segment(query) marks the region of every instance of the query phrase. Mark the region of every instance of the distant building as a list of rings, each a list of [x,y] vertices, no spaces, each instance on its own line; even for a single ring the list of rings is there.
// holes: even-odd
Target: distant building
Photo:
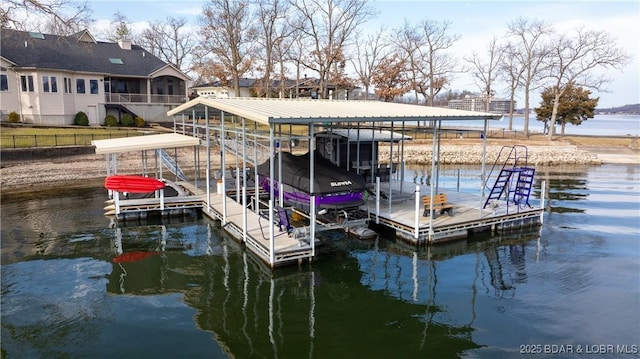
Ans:
[[[122,40],[116,43],[98,41],[86,30],[66,36],[2,29],[1,34],[0,69],[0,114],[4,120],[10,112],[17,112],[24,123],[55,125],[72,124],[76,113],[82,111],[86,113],[92,125],[102,125],[107,114],[112,114],[118,118],[124,113],[142,117],[145,121],[160,121],[167,120],[166,112],[187,100],[187,82],[190,78],[172,65],[166,63],[139,46],[132,44],[130,40]]]
[[[209,83],[199,84],[192,87],[192,91],[195,95],[216,98],[243,97],[266,97],[266,86],[264,81],[260,79],[245,78],[241,78],[239,82],[239,94],[236,94],[235,88],[232,80],[224,81],[216,81]],[[319,80],[314,78],[309,78],[305,77],[299,81],[288,79],[283,81],[277,80],[271,80],[269,90],[271,98],[308,98],[315,99],[319,98]],[[336,89],[335,85],[330,83],[326,85],[329,94],[329,98],[336,99],[348,99],[349,89]]]
[[[448,108],[461,110],[487,112],[486,99],[487,98],[481,95],[475,96],[466,95],[464,99],[454,100],[448,100]],[[496,113],[508,113],[510,109],[511,100],[496,98],[491,98],[489,105],[489,112]],[[513,103],[514,109],[516,105],[515,100]]]
[[[253,97],[253,89],[257,79],[241,78],[239,80],[239,90],[240,94],[235,94],[235,87],[232,81],[223,82],[221,81],[215,81],[210,83],[206,83],[193,86],[192,89],[198,97],[199,96],[214,98],[246,97]]]

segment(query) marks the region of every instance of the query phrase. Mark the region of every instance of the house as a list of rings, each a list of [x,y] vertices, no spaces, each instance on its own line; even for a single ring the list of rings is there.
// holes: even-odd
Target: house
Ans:
[[[471,111],[486,111],[487,109],[486,103],[487,99],[485,95],[466,95],[464,99],[448,100],[447,108]],[[511,100],[492,97],[489,103],[489,107],[488,111],[494,113],[506,113],[510,112],[511,106]],[[513,109],[516,105],[515,101],[513,103]]]
[[[97,41],[87,30],[68,36],[63,36],[6,29],[1,29],[0,70],[0,112],[4,121],[10,112],[18,113],[23,123],[55,125],[72,124],[76,113],[80,111],[87,113],[91,125],[102,125],[106,115],[111,114],[119,118],[125,113],[141,117],[146,121],[165,121],[167,111],[188,100],[186,83],[190,78],[172,65],[166,63],[139,46],[132,44],[130,40],[122,40],[117,43]]]
[[[240,96],[236,95],[235,89],[232,81],[216,81],[209,83],[202,84],[192,87],[192,93],[198,96],[213,98],[248,97],[265,97],[266,87],[262,79],[240,78],[239,85],[239,90]],[[288,79],[282,80],[271,80],[270,87],[271,98],[307,98],[318,99],[319,84],[319,80],[314,78],[309,78],[305,77],[299,81]],[[337,89],[334,84],[330,83],[326,85],[330,97],[334,99],[347,99],[348,89]]]
[[[233,81],[228,81],[224,82],[220,81],[216,81],[209,83],[202,84],[192,87],[192,91],[198,96],[213,98],[245,97],[254,97],[253,90],[256,80],[247,78],[239,78],[239,89],[240,95],[238,96],[235,92]]]

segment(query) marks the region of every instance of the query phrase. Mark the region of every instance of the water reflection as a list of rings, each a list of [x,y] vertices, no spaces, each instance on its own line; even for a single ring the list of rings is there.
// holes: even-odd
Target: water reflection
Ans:
[[[96,208],[41,208],[28,201],[2,202],[2,348],[12,357],[112,357],[116,356],[169,357],[343,357],[349,353],[372,357],[409,357],[512,356],[520,344],[531,340],[551,344],[574,343],[632,344],[640,331],[637,308],[640,304],[638,284],[638,221],[640,188],[637,169],[614,175],[611,167],[559,174],[551,170],[540,174],[551,180],[550,193],[564,192],[553,199],[542,232],[512,232],[492,236],[488,233],[475,234],[468,240],[430,248],[416,248],[383,236],[372,242],[349,239],[340,232],[328,232],[317,262],[270,271],[207,218],[193,218],[111,226],[101,213],[104,197],[85,201]],[[43,217],[42,228],[32,221],[20,222],[26,207]],[[82,224],[64,228],[54,218],[71,218],[77,214]],[[83,212],[101,212],[96,219],[83,218]],[[54,199],[37,199],[43,203],[61,203]]]
[[[416,251],[402,242],[382,239],[370,242],[347,239],[335,232],[335,242],[324,250],[318,262],[307,268],[284,268],[272,273],[214,225],[208,224],[206,229],[188,236],[190,245],[177,235],[173,235],[178,250],[167,251],[170,228],[128,232],[116,237],[115,254],[121,253],[116,242],[122,240],[122,253],[138,253],[143,250],[153,254],[116,262],[108,276],[107,290],[112,294],[143,295],[177,292],[183,293],[185,302],[197,310],[196,322],[199,328],[213,332],[218,342],[236,357],[326,357],[341,356],[348,350],[377,357],[388,347],[387,355],[412,356],[417,354],[438,353],[444,356],[457,356],[466,350],[480,347],[473,340],[473,325],[476,310],[474,302],[478,291],[492,291],[496,298],[512,298],[519,283],[526,282],[524,246],[536,238],[537,233],[515,233],[491,238],[477,237],[472,241]],[[449,290],[452,283],[465,281],[469,274],[472,279],[465,284],[472,287],[467,300],[471,313],[468,319],[462,322],[451,320]],[[458,278],[450,272],[451,261],[463,256],[464,267],[471,265],[474,269]],[[157,238],[152,241],[134,241],[143,238]],[[438,279],[443,275],[447,278],[445,283]],[[458,268],[462,273],[468,269]]]

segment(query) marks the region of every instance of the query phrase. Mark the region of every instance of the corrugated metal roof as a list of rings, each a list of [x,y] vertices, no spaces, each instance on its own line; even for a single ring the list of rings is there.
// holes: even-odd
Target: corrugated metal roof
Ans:
[[[278,123],[295,124],[301,124],[331,122],[369,122],[392,121],[466,120],[499,120],[502,116],[498,114],[457,110],[445,108],[416,105],[370,101],[318,100],[246,98],[207,98],[199,97],[167,112],[169,116],[178,115],[183,113],[189,115],[192,110],[199,111],[203,110],[205,106],[239,116],[263,124],[274,124]]]
[[[335,129],[316,134],[318,136],[329,136],[330,134],[333,136],[340,136],[348,139],[349,142],[371,141],[373,140],[383,142],[397,142],[401,140],[412,140],[412,137],[397,132],[393,132],[385,130],[381,130],[361,129],[354,128],[350,129]]]
[[[164,134],[141,136],[112,139],[98,140],[93,140],[92,145],[96,147],[95,154],[109,154],[126,152],[170,148],[186,147],[199,145],[199,138],[173,133],[169,134]]]

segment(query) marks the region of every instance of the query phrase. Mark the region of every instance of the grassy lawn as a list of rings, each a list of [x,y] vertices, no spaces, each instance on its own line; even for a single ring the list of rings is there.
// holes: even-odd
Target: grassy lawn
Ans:
[[[55,128],[33,127],[7,127],[3,126],[0,131],[0,148],[17,148],[40,147],[66,146],[81,145],[90,145],[92,140],[138,136],[143,133],[138,129],[88,128]]]
[[[71,127],[60,128],[50,127],[16,127],[2,126],[0,130],[0,148],[52,147],[57,146],[90,145],[92,140],[138,136],[149,129],[137,129],[101,128],[91,127],[87,128]],[[580,146],[623,147],[637,147],[637,139],[629,137],[562,136],[555,135],[553,142],[549,142],[546,136],[539,134],[533,134],[526,138],[521,134],[510,133],[506,134],[498,132],[491,134],[488,140],[489,144],[499,144],[506,145],[510,144],[535,145],[568,144]],[[471,132],[463,134],[462,138],[455,132],[443,133],[442,140],[452,144],[478,144],[482,143],[479,133]],[[431,142],[431,131],[406,127],[407,134],[413,138],[413,143],[422,143]],[[292,125],[282,125],[280,129],[276,125],[276,134],[280,130],[283,134],[302,135],[307,134],[308,126]],[[258,126],[258,131],[268,132],[268,126]],[[400,132],[399,128],[393,128],[395,132]],[[227,128],[234,128],[233,124]]]

